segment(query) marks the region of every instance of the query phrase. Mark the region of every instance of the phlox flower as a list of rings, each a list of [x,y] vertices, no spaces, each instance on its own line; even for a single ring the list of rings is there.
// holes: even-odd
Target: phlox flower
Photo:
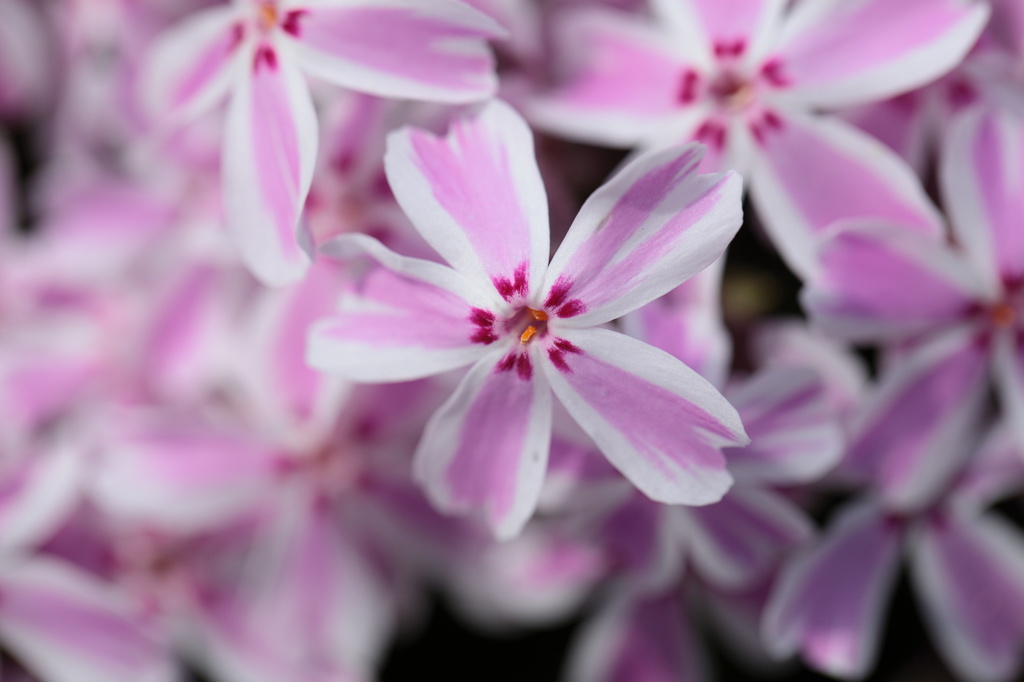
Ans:
[[[404,381],[471,365],[457,390],[428,423],[414,459],[415,473],[436,505],[450,512],[482,511],[497,535],[514,537],[533,513],[544,479],[552,429],[552,393],[618,469],[647,495],[666,503],[706,504],[719,500],[731,483],[719,447],[747,442],[736,412],[709,383],[670,355],[601,326],[665,293],[719,258],[740,225],[740,179],[734,174],[697,176],[702,150],[697,144],[640,157],[589,198],[550,263],[547,203],[527,124],[506,103],[492,102],[475,117],[455,123],[445,138],[409,128],[391,135],[384,164],[396,198],[424,238],[449,265],[399,256],[366,235],[345,235],[324,247],[333,256],[364,256],[373,262],[333,315],[312,328],[307,357],[312,366],[362,382]]]
[[[649,148],[695,139],[710,146],[705,162],[711,170],[735,168],[748,177],[753,200],[778,250],[799,275],[814,269],[813,234],[837,219],[856,215],[883,216],[914,225],[928,220],[927,202],[910,175],[882,145],[837,119],[816,113],[885,99],[933,80],[956,66],[980,34],[988,15],[987,5],[959,0],[800,0],[653,0],[654,20],[593,8],[564,16],[565,44],[584,46],[565,57],[567,75],[562,85],[530,108],[532,120],[545,129],[577,140],[615,146]]]
[[[460,103],[483,99],[496,89],[492,58],[485,40],[503,34],[491,18],[453,0],[324,1],[320,0],[236,0],[230,4],[194,14],[155,42],[144,75],[146,108],[165,119],[193,115],[211,107],[230,92],[222,158],[226,225],[250,270],[266,284],[280,285],[298,280],[309,266],[309,236],[299,221],[312,180],[318,142],[316,114],[303,73],[340,86],[376,95]]]

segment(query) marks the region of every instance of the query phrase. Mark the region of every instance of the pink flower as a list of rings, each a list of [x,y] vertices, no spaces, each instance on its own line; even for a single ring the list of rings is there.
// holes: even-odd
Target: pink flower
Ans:
[[[362,382],[403,381],[472,365],[456,392],[429,422],[416,454],[414,470],[437,506],[451,512],[483,511],[499,537],[514,537],[533,513],[544,477],[551,435],[552,392],[618,469],[651,498],[668,503],[705,504],[719,500],[731,483],[719,448],[747,442],[736,412],[709,383],[668,354],[600,326],[669,291],[716,260],[738,229],[740,182],[735,174],[696,176],[702,152],[696,144],[640,157],[589,198],[550,264],[547,204],[526,123],[505,103],[492,102],[474,119],[456,123],[445,139],[407,128],[390,137],[385,166],[396,197],[425,239],[451,266],[399,256],[365,235],[343,236],[325,248],[338,257],[366,256],[375,261],[336,314],[313,327],[307,356],[312,366]]]
[[[953,68],[976,40],[988,16],[987,5],[959,0],[860,1],[808,0],[790,4],[779,0],[653,0],[657,23],[620,13],[592,9],[566,16],[566,44],[583,46],[581,54],[570,55],[570,74],[564,86],[532,108],[533,120],[545,128],[574,139],[611,145],[650,148],[695,138],[710,145],[706,163],[715,168],[736,168],[749,176],[752,197],[776,245],[789,264],[801,275],[813,269],[813,234],[840,217],[885,216],[916,226],[929,218],[925,196],[913,185],[913,178],[881,144],[840,121],[812,114],[819,111],[876,101],[925,84]]]
[[[377,95],[459,103],[483,99],[496,90],[492,59],[485,40],[503,33],[490,18],[452,0],[398,0],[307,2],[300,0],[236,0],[230,5],[197,13],[164,35],[153,47],[144,82],[151,84],[146,94],[149,109],[165,118],[185,117],[209,108],[231,91],[223,148],[226,222],[247,265],[266,284],[279,285],[298,280],[309,266],[308,237],[298,223],[312,181],[318,141],[316,114],[303,73],[349,88]]]

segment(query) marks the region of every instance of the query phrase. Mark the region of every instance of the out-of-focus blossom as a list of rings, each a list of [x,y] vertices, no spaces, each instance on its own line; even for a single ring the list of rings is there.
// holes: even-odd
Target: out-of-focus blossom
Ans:
[[[748,175],[753,199],[780,252],[800,275],[814,271],[814,235],[837,219],[859,216],[886,218],[925,230],[934,216],[910,174],[877,142],[833,118],[814,116],[813,112],[875,101],[925,84],[955,67],[977,38],[988,16],[987,5],[959,0],[843,3],[832,0],[805,0],[788,7],[783,1],[662,0],[652,3],[659,23],[623,14],[593,10],[565,16],[567,44],[583,45],[582,54],[571,55],[567,83],[530,109],[534,120],[547,129],[581,140],[621,146],[657,147],[693,138],[708,143],[711,152],[705,162],[714,169],[735,168]]]
[[[469,374],[427,427],[416,456],[416,473],[440,509],[483,512],[500,537],[514,537],[533,513],[544,477],[551,431],[551,391],[624,474],[655,500],[673,503],[705,504],[720,498],[731,483],[718,448],[745,440],[734,410],[703,379],[665,353],[597,327],[670,290],[718,258],[738,226],[738,178],[734,175],[696,176],[701,150],[693,145],[639,158],[589,199],[549,266],[549,235],[545,193],[532,153],[532,139],[525,122],[505,104],[491,103],[474,119],[457,123],[446,139],[407,129],[390,138],[386,170],[397,199],[424,237],[452,266],[400,257],[367,236],[345,236],[331,245],[335,256],[365,255],[376,261],[337,315],[318,324],[312,333],[308,359],[316,367],[362,381],[405,381],[472,364]],[[677,441],[691,444],[685,460],[678,459]]]
[[[227,226],[247,266],[266,284],[281,285],[299,280],[310,264],[310,237],[300,219],[313,177],[318,143],[317,117],[303,73],[352,89],[382,96],[460,102],[483,99],[495,90],[492,60],[485,39],[501,35],[501,29],[485,15],[453,0],[311,3],[270,0],[238,0],[230,5],[197,13],[166,33],[152,48],[145,76],[147,109],[163,119],[187,118],[210,108],[230,93],[231,100],[225,121],[223,155],[225,215]]]

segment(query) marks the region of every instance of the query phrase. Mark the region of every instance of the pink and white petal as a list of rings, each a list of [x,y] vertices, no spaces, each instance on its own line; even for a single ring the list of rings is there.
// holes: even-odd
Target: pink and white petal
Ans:
[[[733,483],[720,448],[748,442],[737,412],[708,381],[667,353],[617,332],[601,329],[573,330],[551,329],[561,339],[550,348],[542,366],[556,396],[614,466],[642,492],[655,501],[671,504],[703,505],[718,502]]]
[[[684,546],[682,542],[689,530],[688,519],[681,510],[656,503],[627,486],[625,496],[609,487],[603,490],[604,499],[593,505],[600,510],[593,529],[585,534],[609,559],[619,584],[630,585],[645,591],[668,589],[677,584],[684,572]],[[605,511],[604,506],[611,506],[610,511]]]
[[[844,437],[835,411],[828,401],[826,384],[811,368],[776,367],[763,370],[744,383],[727,391],[728,398],[740,415],[751,442],[746,448],[729,449],[726,454],[730,470],[738,481],[782,485],[812,482],[823,476],[836,465],[843,453]]]
[[[697,170],[703,154],[703,145],[691,143],[640,155],[588,198],[550,264],[545,277],[542,300],[545,308],[554,309],[560,325],[587,327],[613,320],[669,292],[720,258],[742,223],[742,179],[735,173],[697,175]]]
[[[194,13],[159,36],[150,46],[143,61],[140,79],[141,97],[146,113],[155,121],[176,123],[198,115],[212,108],[227,95],[231,87],[240,78],[244,60],[252,55],[251,43],[244,42],[245,18],[237,6],[221,6]]]
[[[687,510],[693,520],[687,545],[688,559],[702,579],[723,590],[739,590],[749,588],[770,575],[782,562],[787,553],[809,540],[813,534],[813,525],[808,517],[793,503],[771,490],[740,486],[735,488],[717,504]]]
[[[653,4],[654,11],[670,24],[679,42],[687,44],[687,52],[695,52],[700,48],[706,66],[713,66],[711,56],[719,52],[728,52],[738,55],[745,63],[756,64],[765,56],[765,52],[772,47],[777,35],[779,20],[787,4],[786,0],[655,0]]]
[[[291,63],[290,55],[281,54],[279,49],[264,45],[258,49],[248,72],[235,91],[227,113],[222,157],[225,217],[227,228],[246,265],[259,280],[270,286],[280,286],[299,280],[310,266],[309,239],[299,221],[311,183],[317,154],[318,125],[310,93],[303,77]]]
[[[901,94],[931,82],[957,66],[975,43],[989,18],[988,4],[964,0],[906,0],[896,3],[885,0],[801,0],[789,15],[779,39],[777,55],[791,88],[786,96],[810,106],[833,108],[857,105]]]
[[[530,121],[539,128],[569,139],[618,147],[632,147],[651,137],[653,131],[662,132],[681,112],[680,95],[689,61],[678,54],[674,43],[654,26],[630,14],[605,10],[568,11],[561,17],[559,27],[563,35],[558,45],[579,46],[574,53],[563,56],[565,76],[557,89],[534,100],[526,107]]]
[[[389,135],[385,163],[387,175],[397,200],[427,242],[455,269],[478,281],[491,284],[504,299],[512,300],[536,291],[548,261],[550,237],[546,194],[534,154],[533,136],[526,122],[508,104],[496,99],[485,106],[475,117],[454,121],[447,136],[440,138],[424,130],[405,128]]]
[[[481,292],[476,283],[448,267],[429,261],[402,257],[390,251],[379,242],[365,235],[347,235],[333,240],[323,248],[325,254],[343,258],[367,256],[373,263],[342,297],[336,313],[313,324],[307,340],[306,362],[315,369],[336,374],[353,381],[378,382],[406,381],[427,377],[471,364],[489,352],[494,339],[472,340],[483,330],[473,319],[485,322],[490,308],[487,291]]]
[[[513,367],[505,363],[504,350],[483,357],[468,373],[454,393],[429,421],[415,454],[414,474],[436,507],[445,512],[462,514],[479,513],[498,539],[508,540],[518,535],[536,508],[544,481],[551,438],[552,410],[550,388],[538,370],[536,353],[522,354]]]
[[[949,213],[954,233],[980,273],[984,275],[992,290],[1000,291],[1004,280],[1016,281],[1024,275],[1024,232],[1020,228],[1019,219],[1024,210],[1024,125],[1013,115],[979,107],[960,115],[945,136],[940,176],[945,204]]]
[[[35,545],[54,533],[66,519],[80,500],[86,460],[83,451],[66,442],[59,441],[45,451],[31,451],[30,455],[4,472],[0,493],[0,551],[7,553]]]
[[[846,510],[832,523],[821,541],[797,557],[784,569],[768,602],[762,624],[762,633],[767,647],[776,658],[783,658],[799,651],[810,667],[833,676],[851,679],[863,678],[874,664],[883,626],[883,618],[899,565],[902,531],[870,504],[862,504]]]
[[[686,621],[684,605],[671,596],[645,596],[634,594],[623,594],[615,597],[583,627],[571,650],[567,678],[571,682],[706,682],[711,678],[700,644]]]
[[[889,223],[859,220],[839,222],[833,230],[824,235],[818,253],[818,268],[809,278],[800,300],[816,326],[830,336],[854,342],[898,341],[953,326],[968,318],[980,300],[987,298],[986,287],[966,261],[945,242]]]
[[[922,526],[910,541],[910,565],[926,622],[945,659],[963,679],[982,680],[1009,680],[1020,671],[1020,651],[1024,643],[1024,537],[1009,524],[994,515],[982,516],[947,514]]]
[[[883,144],[840,120],[787,112],[779,118],[779,125],[765,130],[757,143],[750,177],[751,195],[775,246],[798,275],[805,276],[815,271],[817,235],[837,220],[867,218],[903,225],[906,229],[937,236],[942,233],[942,220],[911,168]]]
[[[862,412],[852,426],[851,439],[842,469],[870,479],[888,507],[903,511],[917,511],[941,493],[972,450],[978,432],[989,389],[988,378],[989,363],[988,350],[977,343],[972,329],[951,331],[911,353],[884,373],[874,394],[868,397]]]
[[[622,317],[620,323],[625,333],[672,354],[717,386],[725,386],[731,359],[732,342],[723,322],[720,302],[722,275],[726,259],[722,258],[665,295]]]
[[[130,415],[115,416],[111,421],[118,424],[103,440],[93,476],[91,498],[104,510],[115,517],[133,523],[148,523],[179,531],[193,531],[209,529],[229,522],[270,490],[281,470],[282,457],[273,447],[241,432],[218,428],[189,419],[156,419],[136,418]]]
[[[64,563],[42,558],[35,558],[0,568],[0,590],[3,594],[3,604],[0,608],[0,634],[7,648],[31,671],[49,682],[172,682],[179,677],[168,648],[133,620],[128,608],[108,586]]]
[[[904,95],[839,112],[843,119],[882,142],[900,156],[921,176],[928,171],[932,149],[931,120],[932,109],[926,91],[915,91]]]
[[[954,486],[945,501],[955,512],[979,513],[995,503],[1020,491],[1024,486],[1024,440],[1008,419],[1004,418],[991,428],[977,451],[954,481]]]
[[[384,97],[456,103],[467,103],[486,99],[495,93],[497,86],[494,58],[486,41],[506,36],[506,31],[489,16],[462,3],[449,0],[331,0],[326,2],[306,2],[298,9],[291,40],[295,55],[304,70],[316,77],[350,89]]]
[[[1022,443],[1024,443],[1024,335],[1016,328],[1011,330],[997,330],[993,336],[994,349],[992,367],[992,380],[996,388],[1003,418],[1010,426]]]

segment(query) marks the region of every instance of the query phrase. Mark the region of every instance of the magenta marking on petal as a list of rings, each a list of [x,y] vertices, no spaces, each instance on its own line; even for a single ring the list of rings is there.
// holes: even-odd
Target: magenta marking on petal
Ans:
[[[281,25],[282,30],[296,37],[300,36],[300,21],[308,14],[308,10],[292,10],[287,13]]]
[[[762,67],[761,72],[762,78],[774,87],[780,88],[787,87],[790,83],[789,79],[783,74],[783,64],[781,60],[777,58],[769,59]]]
[[[586,312],[587,307],[580,299],[571,299],[556,310],[556,315],[561,318],[569,318],[574,317]]]
[[[699,76],[693,69],[688,69],[684,74],[680,88],[679,95],[679,102],[683,104],[689,104],[695,101],[697,97],[697,90],[699,83]]]
[[[525,380],[530,380],[533,372],[532,363],[528,354],[523,353],[518,355],[516,359],[516,367],[518,378]]]
[[[555,340],[552,346],[548,350],[548,356],[553,365],[562,372],[566,374],[571,374],[572,370],[566,361],[565,355],[570,354],[579,355],[584,354],[582,350],[567,340],[559,338]]]
[[[550,309],[560,307],[566,300],[573,283],[572,279],[563,275],[558,278],[552,287],[543,307]]]
[[[270,70],[276,70],[278,66],[276,52],[269,45],[261,45],[257,50],[254,57],[254,62],[253,66],[254,72],[258,72],[261,68],[261,64],[265,64]]]
[[[517,353],[514,351],[503,357],[497,364],[496,369],[500,372],[510,371],[516,366]]]
[[[709,145],[717,150],[724,149],[726,138],[726,131],[724,127],[717,122],[709,120],[704,122],[698,129],[694,135],[695,139]]]
[[[719,58],[739,57],[746,51],[746,41],[742,39],[737,39],[733,41],[716,41],[714,48],[715,55]]]
[[[488,311],[478,308],[472,308],[468,320],[478,327],[470,337],[471,342],[488,345],[498,340],[498,335],[494,332],[493,327],[495,320],[495,315]]]
[[[522,262],[517,266],[512,279],[500,276],[496,277],[492,280],[495,287],[499,293],[506,301],[510,301],[517,297],[525,297],[528,293],[528,263]]]

